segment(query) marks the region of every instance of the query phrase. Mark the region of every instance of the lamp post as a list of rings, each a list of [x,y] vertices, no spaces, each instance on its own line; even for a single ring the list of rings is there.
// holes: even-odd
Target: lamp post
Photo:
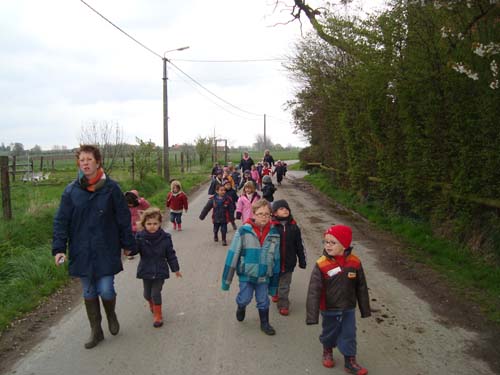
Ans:
[[[165,55],[169,52],[187,50],[189,46],[179,48],[170,50],[164,52],[163,63],[163,132],[164,130],[163,145],[164,149],[163,154],[163,174],[165,182],[169,182],[170,178],[169,159],[169,153],[168,146],[169,148],[168,133],[168,104],[167,81],[167,62],[169,62]]]

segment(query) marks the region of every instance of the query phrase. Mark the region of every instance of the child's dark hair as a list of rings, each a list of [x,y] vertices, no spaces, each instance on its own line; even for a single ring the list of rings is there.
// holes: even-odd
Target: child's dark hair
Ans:
[[[130,192],[126,192],[125,195],[125,197],[127,204],[132,206],[135,207],[139,206],[139,202],[138,198],[134,193]]]
[[[140,225],[141,223],[142,228],[145,228],[145,224],[147,220],[156,218],[161,224],[162,220],[162,216],[161,211],[159,208],[155,207],[150,207],[143,212],[141,216]]]

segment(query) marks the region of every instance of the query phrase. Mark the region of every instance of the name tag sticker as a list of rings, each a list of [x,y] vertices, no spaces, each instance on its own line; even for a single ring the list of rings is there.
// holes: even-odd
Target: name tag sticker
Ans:
[[[335,267],[337,268],[332,269],[327,272],[328,276],[332,277],[336,275],[341,272],[341,268],[339,267]]]
[[[354,272],[348,272],[348,277],[349,279],[353,279],[356,278],[356,273]]]

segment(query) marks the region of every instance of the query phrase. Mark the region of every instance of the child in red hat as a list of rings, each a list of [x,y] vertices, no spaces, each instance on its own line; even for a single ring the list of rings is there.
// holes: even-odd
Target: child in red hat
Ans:
[[[369,317],[371,313],[369,302],[368,288],[360,259],[351,252],[352,231],[350,227],[343,225],[333,225],[324,234],[324,248],[323,255],[318,259],[312,272],[308,290],[306,309],[307,311],[306,324],[318,324],[319,313],[321,310],[322,320],[322,332],[319,338],[323,346],[323,366],[328,367],[334,367],[332,348],[337,347],[344,356],[346,372],[358,375],[364,375],[368,373],[367,369],[359,365],[356,360],[356,332],[355,309],[358,302],[362,318]]]

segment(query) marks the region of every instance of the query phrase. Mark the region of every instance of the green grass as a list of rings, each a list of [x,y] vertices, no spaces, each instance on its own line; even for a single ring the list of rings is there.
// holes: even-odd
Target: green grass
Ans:
[[[387,212],[378,203],[360,204],[354,194],[335,188],[325,173],[313,173],[305,178],[321,191],[338,202],[356,211],[380,228],[396,235],[407,245],[402,249],[415,260],[428,265],[445,277],[451,287],[465,298],[469,299],[480,306],[482,310],[491,321],[500,324],[500,268],[482,258],[461,244],[437,237],[433,234],[430,224]]]
[[[48,296],[68,282],[67,265],[55,268],[51,252],[52,230],[53,218],[65,186],[76,177],[75,166],[67,170],[53,172],[49,180],[36,184],[17,181],[11,185],[11,195],[13,218],[10,222],[0,218],[0,302],[0,332],[4,330],[13,320],[34,309],[44,297]],[[142,182],[132,183],[129,171],[117,169],[113,171],[112,178],[118,181],[123,191],[137,189],[151,204],[160,208],[164,207],[166,194],[170,189],[170,185],[157,175],[151,175]],[[182,174],[174,164],[171,168],[171,177],[181,180],[184,191],[188,192],[196,186],[209,179],[210,167],[196,166],[189,172]]]

